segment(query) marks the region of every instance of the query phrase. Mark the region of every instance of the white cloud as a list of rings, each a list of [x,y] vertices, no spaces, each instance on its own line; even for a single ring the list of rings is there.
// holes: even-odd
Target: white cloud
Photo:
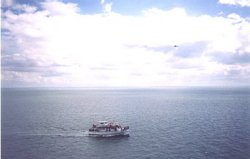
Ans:
[[[12,9],[16,10],[20,10],[25,12],[28,13],[33,13],[38,9],[36,7],[23,4],[24,5],[17,4],[15,5],[13,5]]]
[[[2,0],[1,3],[1,7],[9,7],[14,5],[15,3],[15,1],[13,0]]]
[[[103,8],[104,12],[108,13],[112,11],[112,3],[106,3],[105,0],[101,0],[100,2]]]
[[[112,3],[108,3],[104,5],[104,10],[107,12],[111,12],[112,10]]]
[[[72,3],[64,3],[60,1],[46,1],[41,4],[42,10],[33,11],[31,6],[22,5],[16,8],[22,9],[24,12],[18,15],[9,10],[3,13],[2,28],[8,31],[3,32],[2,63],[3,67],[2,76],[3,84],[7,82],[40,84],[42,86],[158,86],[181,85],[197,85],[236,84],[239,80],[243,84],[250,79],[249,74],[250,34],[250,22],[236,14],[231,14],[226,17],[214,17],[206,15],[194,16],[189,16],[183,8],[175,8],[171,10],[162,10],[154,8],[143,11],[143,15],[133,16],[125,16],[111,11],[111,7],[100,14],[80,14],[77,5]],[[103,6],[107,5],[104,0],[100,2]],[[240,74],[234,73],[239,70]],[[233,75],[235,80],[231,81]]]
[[[78,13],[80,9],[78,8],[77,4],[73,3],[64,3],[60,1],[54,0],[46,0],[45,2],[41,2],[41,5],[43,9],[47,11],[50,15],[69,15],[76,14]]]
[[[103,5],[105,2],[105,0],[101,0],[100,3]]]
[[[250,0],[219,0],[219,3],[223,4],[232,5],[237,5],[243,7],[250,7]]]

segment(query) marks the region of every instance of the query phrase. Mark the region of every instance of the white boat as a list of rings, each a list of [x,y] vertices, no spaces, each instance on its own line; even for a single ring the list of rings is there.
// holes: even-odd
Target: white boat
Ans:
[[[129,126],[122,127],[120,124],[113,122],[103,121],[99,121],[95,124],[93,124],[93,125],[87,132],[89,136],[107,137],[116,136],[127,136],[129,135],[128,128],[129,130]]]

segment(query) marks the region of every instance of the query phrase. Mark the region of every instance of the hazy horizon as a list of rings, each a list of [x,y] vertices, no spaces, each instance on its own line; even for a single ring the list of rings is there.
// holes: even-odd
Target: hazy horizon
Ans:
[[[250,89],[250,85],[247,85],[243,86],[160,86],[136,87],[126,87],[122,86],[118,87],[105,86],[99,87],[52,87],[44,87],[46,86],[36,87],[32,86],[28,87],[21,87],[23,86],[15,87],[1,87],[1,89],[41,89],[48,90],[46,89],[54,90],[58,90],[56,89],[63,90],[120,90],[127,90],[125,89],[132,90],[159,90],[178,89]]]

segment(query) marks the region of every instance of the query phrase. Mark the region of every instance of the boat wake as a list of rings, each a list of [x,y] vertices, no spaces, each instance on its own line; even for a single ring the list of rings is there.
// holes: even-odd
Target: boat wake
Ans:
[[[17,136],[30,137],[34,136],[32,137],[66,137],[70,138],[81,137],[88,136],[81,131],[77,132],[52,132],[48,133],[44,132],[38,133],[20,133],[22,132],[13,134],[11,135]]]

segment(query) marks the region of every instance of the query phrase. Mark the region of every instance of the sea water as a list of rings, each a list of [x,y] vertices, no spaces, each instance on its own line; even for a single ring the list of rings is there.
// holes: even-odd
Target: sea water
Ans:
[[[14,88],[10,89],[4,88],[1,93],[2,119],[2,148],[1,153],[3,159],[92,159],[113,158],[136,159],[152,158],[175,159],[250,159],[250,88],[205,88],[197,87],[187,88],[169,87],[171,88],[153,89],[63,89],[56,88],[46,89]],[[95,138],[86,136],[84,132],[90,128],[94,122],[99,120],[119,121],[124,126],[128,125],[130,128],[130,137]]]

